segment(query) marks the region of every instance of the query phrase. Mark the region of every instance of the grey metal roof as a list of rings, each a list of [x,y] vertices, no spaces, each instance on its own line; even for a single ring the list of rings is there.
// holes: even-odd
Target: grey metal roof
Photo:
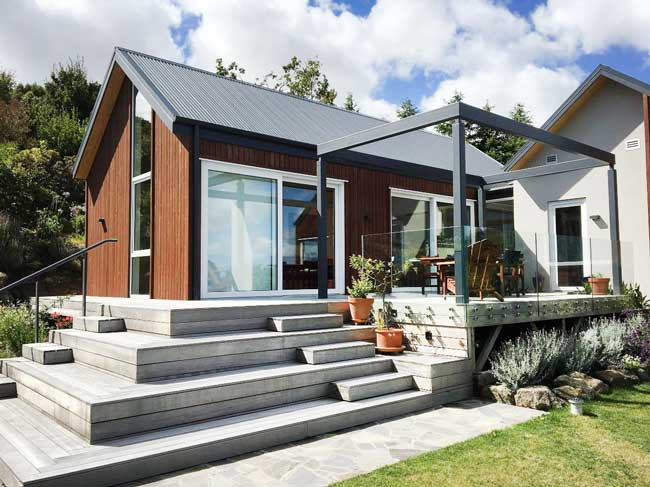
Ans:
[[[387,121],[290,95],[249,83],[222,77],[210,72],[123,48],[115,48],[114,58],[129,78],[143,94],[163,121],[170,127],[176,122],[196,122],[270,137],[291,143],[314,145],[388,122]],[[450,138],[424,131],[416,131],[391,139],[354,149],[359,152],[447,170],[452,170],[452,144]],[[478,176],[491,175],[503,171],[501,164],[468,144],[467,157],[467,173]]]
[[[602,76],[612,80],[640,93],[650,96],[650,84],[646,83],[605,65],[600,64],[594,70],[574,91],[550,117],[546,121],[540,128],[548,131],[564,114],[589,88],[596,80]],[[509,171],[535,144],[534,142],[526,142],[504,167],[504,171]]]

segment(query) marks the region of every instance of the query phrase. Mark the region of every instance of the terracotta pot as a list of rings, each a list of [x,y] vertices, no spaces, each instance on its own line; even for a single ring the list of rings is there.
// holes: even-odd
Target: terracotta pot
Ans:
[[[369,319],[374,301],[374,298],[357,298],[348,296],[348,301],[351,313],[352,321],[356,323],[366,323]]]
[[[593,295],[609,295],[609,286],[610,278],[602,277],[589,277],[587,280],[591,286]]]
[[[403,329],[392,328],[390,329],[376,329],[376,336],[377,348],[379,351],[392,352],[398,352],[403,350]]]

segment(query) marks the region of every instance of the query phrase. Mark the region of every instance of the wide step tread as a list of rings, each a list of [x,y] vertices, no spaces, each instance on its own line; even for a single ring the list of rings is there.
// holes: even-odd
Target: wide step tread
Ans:
[[[47,342],[41,343],[24,344],[22,347],[22,355],[23,357],[43,365],[49,365],[73,362],[73,353],[72,348],[65,346]]]
[[[354,402],[346,402],[329,399],[305,402],[248,414],[131,436],[122,440],[116,440],[70,452],[48,461],[47,453],[39,449],[35,436],[55,435],[62,428],[47,417],[17,399],[10,399],[14,411],[25,411],[10,421],[4,418],[3,402],[0,402],[0,444],[6,445],[0,451],[0,464],[4,463],[7,468],[0,470],[0,475],[18,477],[20,484],[33,483],[43,487],[57,487],[76,485],[111,486],[231,457],[363,424],[410,413],[431,407],[434,401],[433,395],[416,390]],[[41,430],[37,432],[27,426],[36,422]],[[38,468],[32,462],[38,453]],[[21,421],[25,422],[25,434],[20,426]]]
[[[346,401],[355,401],[409,390],[414,388],[414,383],[412,375],[396,372],[391,372],[338,381],[333,383],[336,397]]]
[[[343,326],[343,316],[339,314],[329,313],[324,314],[273,317],[269,318],[269,323],[268,328],[273,331],[284,332],[314,330],[332,328],[339,328]]]
[[[101,316],[75,316],[73,319],[73,328],[79,330],[97,333],[105,333],[122,332],[126,331],[126,328],[124,320],[120,318]]]
[[[361,341],[353,341],[347,342],[314,346],[303,347],[299,348],[297,356],[298,361],[314,365],[326,363],[350,360],[371,357],[375,355],[375,344]]]

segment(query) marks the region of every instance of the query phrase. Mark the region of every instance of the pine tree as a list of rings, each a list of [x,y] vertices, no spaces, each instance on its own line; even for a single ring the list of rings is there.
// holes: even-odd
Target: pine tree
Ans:
[[[343,108],[346,110],[355,112],[359,112],[359,109],[357,104],[354,100],[352,93],[348,93],[348,94],[345,99],[343,104]]]
[[[420,112],[419,110],[408,97],[402,101],[402,102],[396,113],[397,117],[401,119],[412,116]]]

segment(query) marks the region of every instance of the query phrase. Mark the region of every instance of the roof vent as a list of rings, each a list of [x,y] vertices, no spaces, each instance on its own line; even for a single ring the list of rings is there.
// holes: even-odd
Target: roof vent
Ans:
[[[639,149],[640,147],[640,139],[636,138],[637,139],[630,139],[625,141],[625,150],[632,150]]]
[[[554,164],[558,162],[558,158],[557,154],[548,154],[546,157],[546,164]]]

